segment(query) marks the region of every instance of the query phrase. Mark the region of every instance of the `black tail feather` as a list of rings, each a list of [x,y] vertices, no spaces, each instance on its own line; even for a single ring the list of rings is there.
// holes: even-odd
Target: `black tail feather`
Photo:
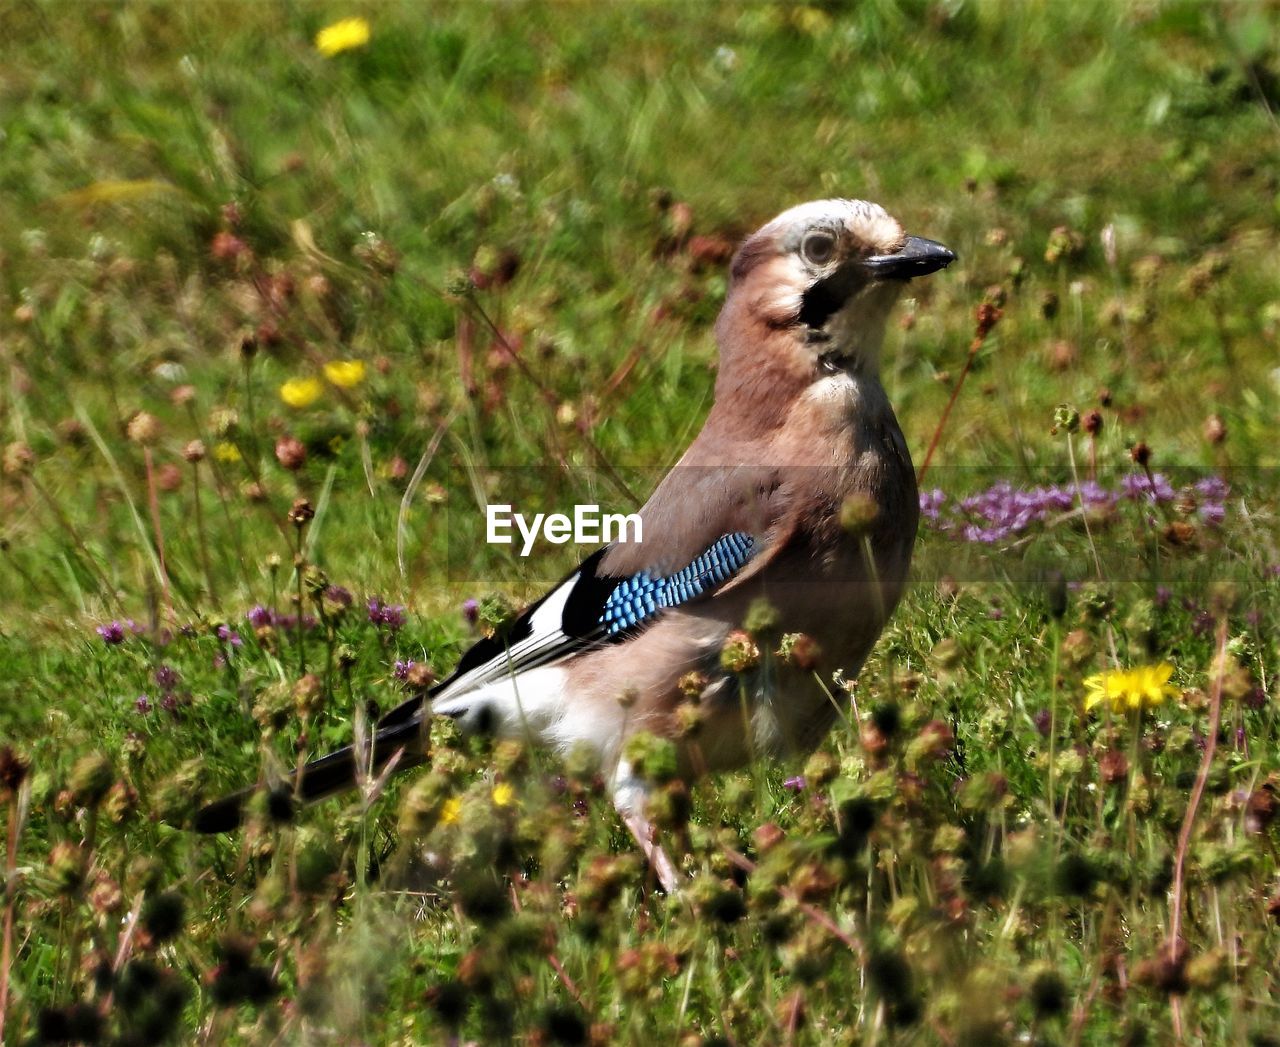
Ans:
[[[347,746],[307,763],[298,775],[290,776],[288,794],[307,804],[356,788],[358,769],[355,747]],[[425,760],[421,720],[416,719],[392,725],[378,732],[374,740],[371,765],[376,775],[398,752],[402,754],[396,766],[397,771],[414,767]],[[203,807],[195,815],[193,826],[196,831],[211,834],[231,831],[243,825],[246,804],[259,788],[251,787],[229,795]]]

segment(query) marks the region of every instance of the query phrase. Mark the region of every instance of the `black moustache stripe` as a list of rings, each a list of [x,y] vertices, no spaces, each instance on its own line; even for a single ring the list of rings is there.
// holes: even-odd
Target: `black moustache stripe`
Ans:
[[[856,276],[846,268],[816,282],[802,294],[801,305],[797,318],[799,322],[813,329],[822,328],[832,315],[843,306],[854,289],[856,282]]]

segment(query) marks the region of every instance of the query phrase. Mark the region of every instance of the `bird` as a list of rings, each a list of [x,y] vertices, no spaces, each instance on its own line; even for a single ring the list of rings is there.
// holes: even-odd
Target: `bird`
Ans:
[[[585,744],[607,769],[614,806],[668,892],[678,890],[679,875],[645,815],[649,786],[625,756],[627,739],[642,731],[676,742],[682,778],[743,766],[757,756],[789,757],[809,752],[822,741],[840,713],[824,683],[839,669],[855,677],[904,592],[917,532],[919,495],[909,449],[879,376],[887,319],[906,284],[951,265],[955,253],[937,241],[911,235],[883,206],[858,199],[823,199],[790,207],[746,238],[732,256],[726,298],[714,328],[719,357],[713,402],[702,429],[640,509],[643,541],[615,542],[598,549],[499,633],[476,641],[443,680],[382,716],[363,754],[351,744],[305,765],[291,780],[293,797],[307,803],[356,787],[359,769],[408,768],[426,760],[424,736],[432,717],[449,717],[463,732],[526,740],[563,753]],[[723,656],[727,646],[753,635],[741,631],[753,611],[763,608],[763,619],[799,643],[805,657],[783,657],[769,648],[737,664]],[[206,805],[195,817],[197,830],[219,833],[239,826],[251,788]],[[680,730],[680,707],[695,701],[701,726],[692,739]]]

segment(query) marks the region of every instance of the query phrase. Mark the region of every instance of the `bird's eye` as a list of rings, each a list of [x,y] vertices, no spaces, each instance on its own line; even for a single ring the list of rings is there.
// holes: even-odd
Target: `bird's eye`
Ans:
[[[815,232],[807,235],[801,243],[801,253],[805,261],[812,265],[820,266],[830,262],[835,252],[835,239],[831,234],[824,232]]]

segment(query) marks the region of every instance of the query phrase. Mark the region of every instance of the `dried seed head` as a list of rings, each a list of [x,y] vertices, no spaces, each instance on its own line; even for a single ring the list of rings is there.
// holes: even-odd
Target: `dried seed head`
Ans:
[[[308,717],[319,712],[323,706],[324,694],[323,684],[319,676],[313,673],[307,673],[294,683],[292,695],[297,712],[300,717]]]
[[[126,425],[126,435],[133,442],[145,447],[154,445],[160,434],[160,425],[158,419],[147,411],[137,411]]]
[[[975,315],[975,338],[980,341],[984,339],[1003,317],[1003,311],[998,305],[986,300],[977,307]]]
[[[1108,749],[1099,758],[1098,764],[1100,776],[1104,782],[1110,785],[1120,784],[1126,780],[1129,772],[1129,760],[1123,751],[1116,749]]]
[[[1204,438],[1209,444],[1218,445],[1224,443],[1228,435],[1226,424],[1220,415],[1212,414],[1206,419],[1203,429]]]
[[[790,633],[783,636],[777,655],[784,663],[801,671],[808,672],[815,669],[821,657],[821,650],[814,638],[802,633]]]
[[[1150,464],[1152,456],[1152,451],[1148,444],[1144,441],[1140,441],[1130,449],[1130,456],[1133,461],[1140,466],[1145,468]]]
[[[1100,411],[1096,409],[1091,409],[1084,414],[1081,419],[1081,425],[1084,431],[1091,436],[1095,436],[1102,431],[1104,422],[1103,417]]]
[[[203,442],[197,438],[188,442],[182,452],[184,459],[190,463],[195,464],[203,460],[206,456],[206,448]]]
[[[275,447],[275,456],[282,467],[290,471],[297,471],[305,465],[307,458],[306,446],[294,436],[284,435],[277,440]]]
[[[307,498],[298,498],[294,502],[288,514],[288,521],[301,530],[315,515],[315,510]]]
[[[744,673],[758,666],[760,659],[760,651],[750,634],[742,630],[735,630],[729,633],[721,650],[720,659],[721,666],[730,672],[737,673]]]
[[[110,822],[117,825],[122,824],[132,816],[137,810],[139,799],[137,792],[127,781],[116,781],[106,795],[103,807],[103,811]]]
[[[17,794],[30,769],[30,761],[10,746],[5,744],[0,750],[0,799],[8,798]]]
[[[706,674],[696,671],[692,671],[683,675],[678,682],[678,688],[683,698],[688,702],[697,702],[710,682]]]
[[[79,846],[66,840],[54,845],[48,858],[47,867],[57,890],[61,893],[72,893],[83,883],[83,858]]]
[[[753,635],[770,634],[776,632],[780,619],[780,615],[777,609],[766,598],[760,597],[753,600],[747,611],[743,624],[747,632]]]
[[[68,782],[68,786],[72,793],[76,803],[85,806],[94,806],[104,798],[113,784],[114,774],[110,761],[102,753],[90,753],[80,758],[73,767]]]
[[[71,447],[80,447],[85,445],[87,441],[87,434],[84,426],[79,420],[73,417],[68,417],[58,423],[57,430],[60,439]]]
[[[2,462],[3,471],[5,475],[16,476],[29,474],[34,464],[35,458],[33,453],[28,445],[17,440],[7,445],[4,450]]]
[[[1080,428],[1080,416],[1078,410],[1071,404],[1060,404],[1054,409],[1052,432],[1055,434],[1061,431],[1074,434]]]
[[[875,499],[867,492],[855,492],[843,500],[840,513],[840,526],[849,534],[861,534],[874,524],[879,514],[879,507]]]
[[[415,662],[409,669],[406,675],[405,682],[407,686],[414,690],[421,691],[426,691],[436,682],[437,676],[430,666],[423,662]]]
[[[686,702],[677,706],[674,714],[676,731],[680,738],[692,738],[697,736],[700,732],[705,719],[705,714],[701,707],[694,703]]]

